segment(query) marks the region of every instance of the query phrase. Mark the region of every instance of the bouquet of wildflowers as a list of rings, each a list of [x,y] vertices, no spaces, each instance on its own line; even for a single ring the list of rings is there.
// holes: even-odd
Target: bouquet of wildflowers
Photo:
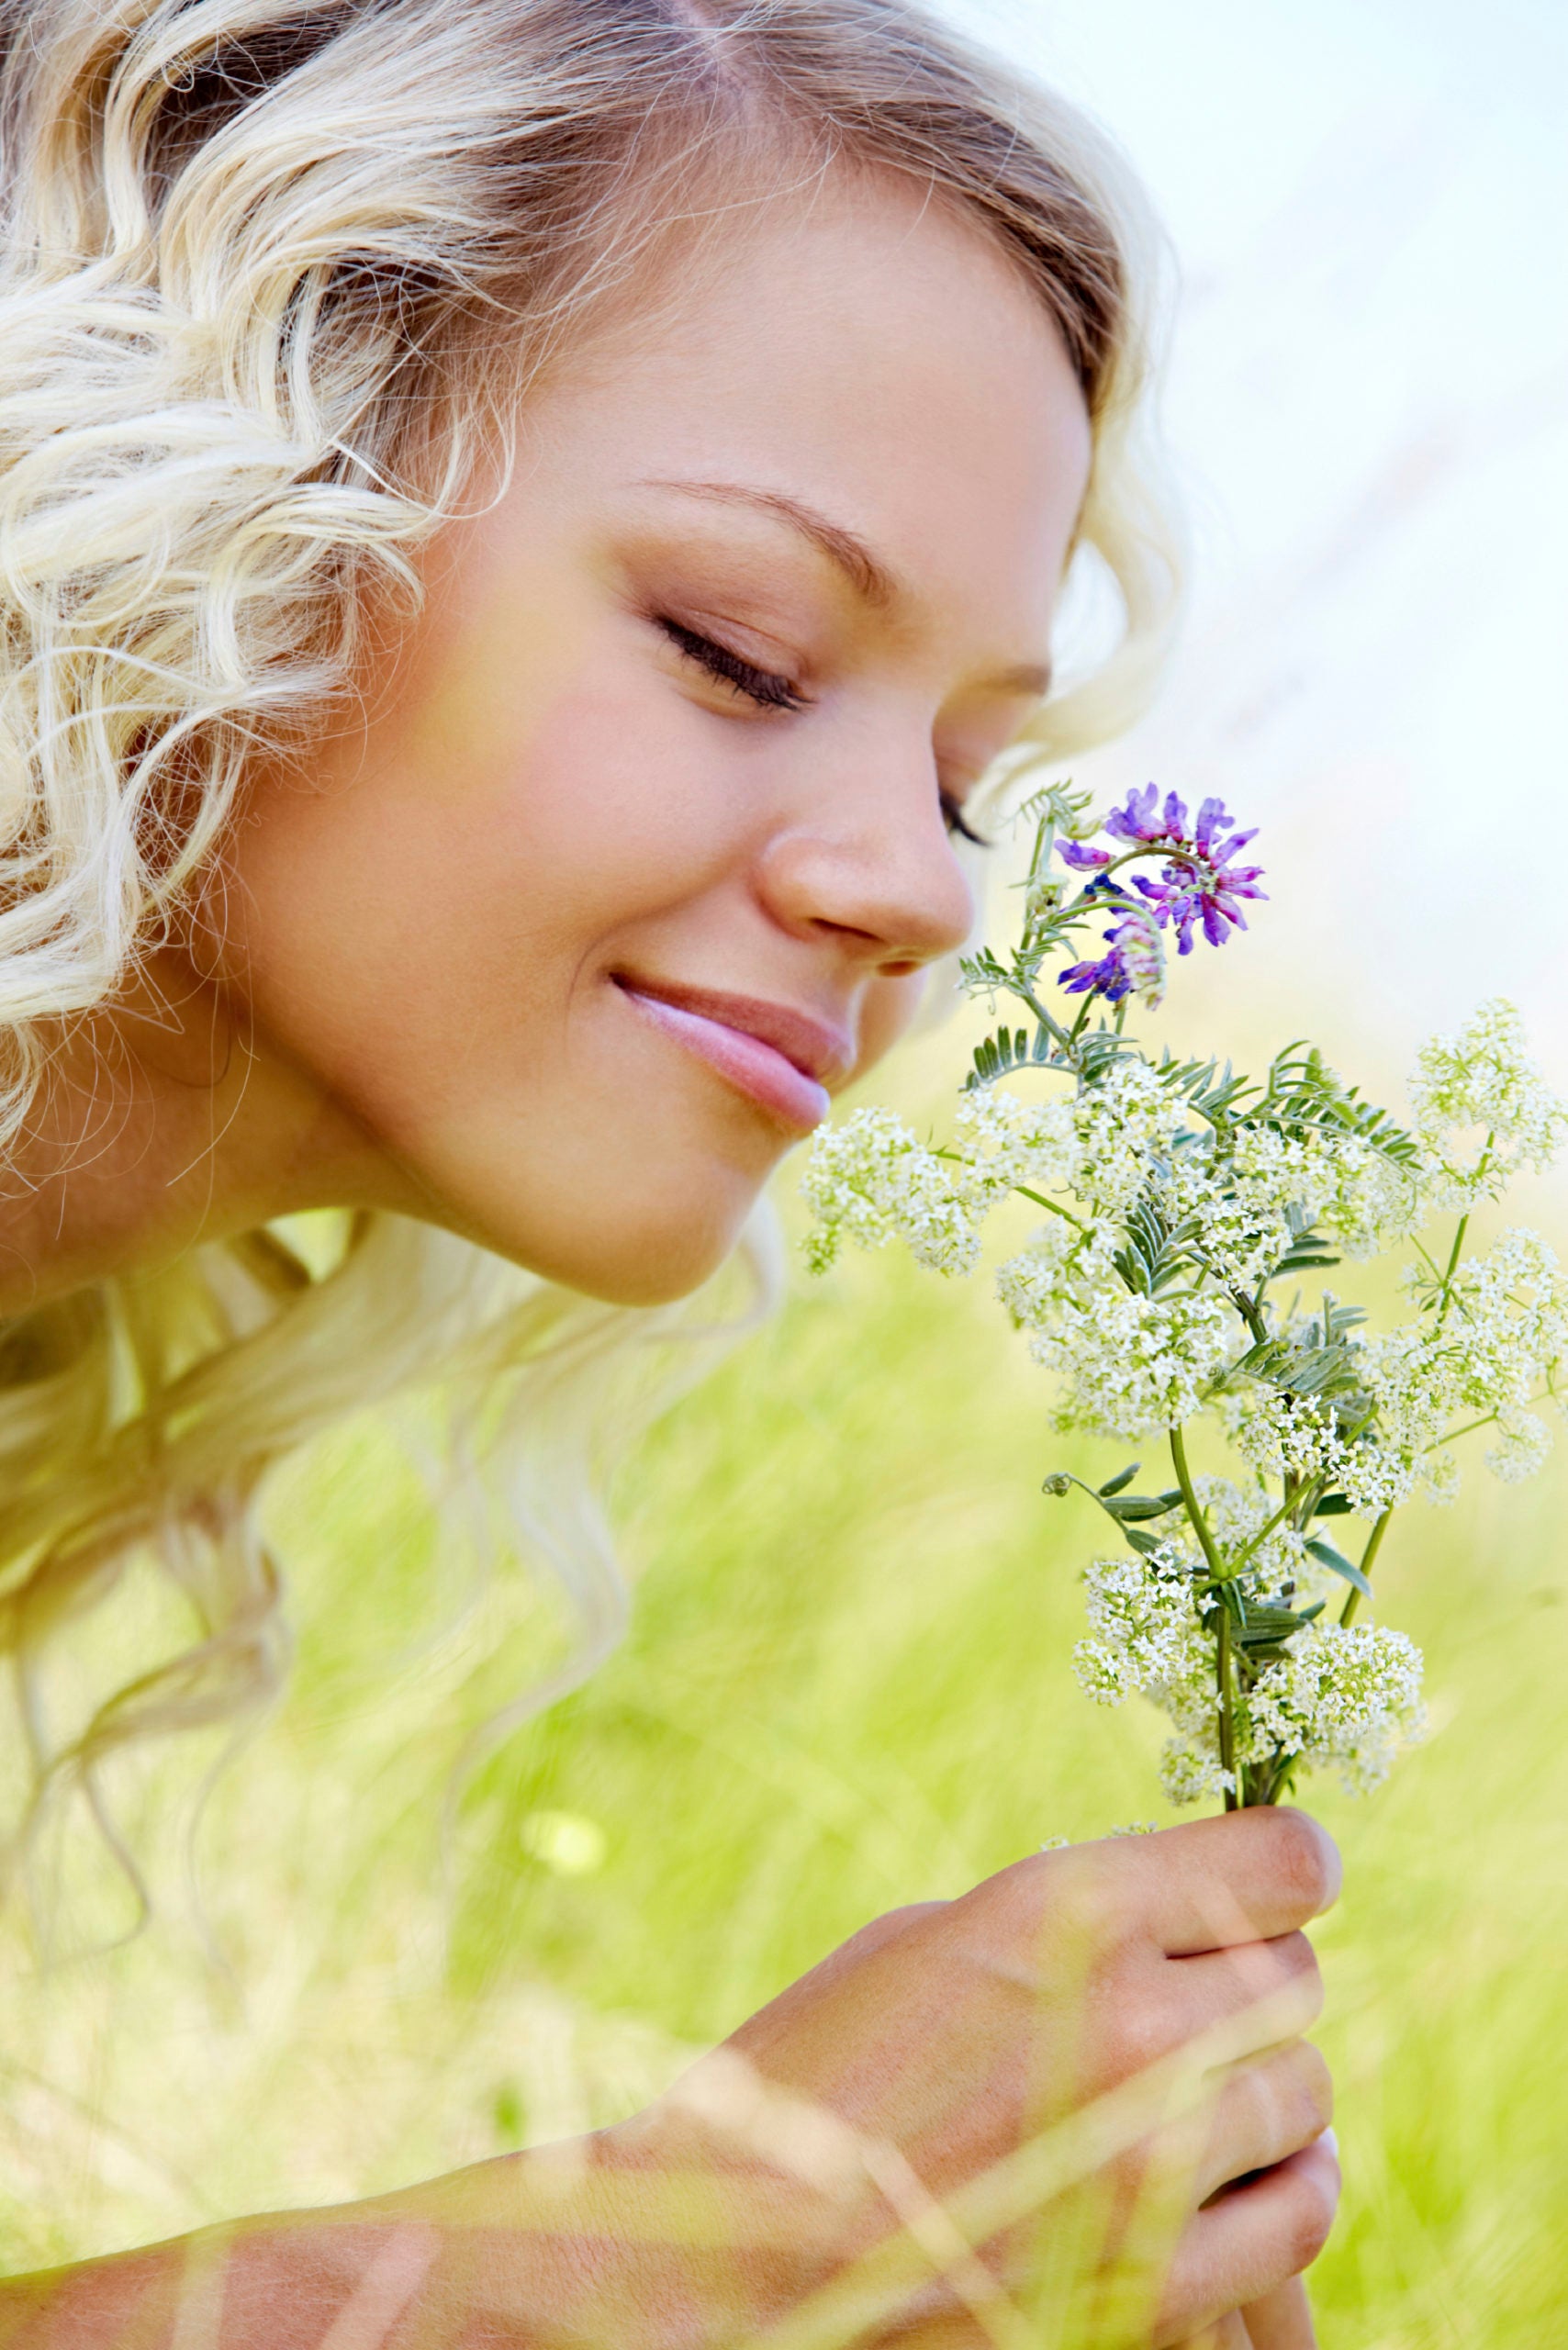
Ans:
[[[1129,1008],[1161,1002],[1168,942],[1224,944],[1262,890],[1222,803],[1209,799],[1195,813],[1149,785],[1101,822],[1062,786],[1029,803],[1036,827],[1018,946],[965,961],[966,986],[1012,1014],[978,1049],[947,1144],[929,1147],[885,1109],[865,1108],[817,1136],[804,1188],[814,1217],[807,1254],[820,1271],[847,1241],[875,1248],[900,1237],[921,1263],[949,1275],[976,1266],[986,1216],[1013,1195],[1042,1211],[1045,1223],[995,1275],[999,1298],[1053,1384],[1052,1426],[1164,1450],[1169,1475],[1138,1491],[1137,1462],[1096,1488],[1062,1471],[1045,1479],[1047,1494],[1082,1491],[1114,1530],[1115,1547],[1085,1568],[1089,1628],[1074,1657],[1082,1688],[1107,1706],[1142,1691],[1170,1718],[1161,1778],[1175,1803],[1221,1796],[1227,1808],[1278,1800],[1307,1768],[1334,1767],[1352,1790],[1372,1787],[1423,1729],[1420,1653],[1405,1633],[1360,1619],[1393,1513],[1418,1494],[1441,1502],[1457,1488],[1456,1438],[1485,1428],[1493,1472],[1518,1480],[1540,1466],[1551,1438],[1536,1407],[1552,1394],[1568,1342],[1568,1293],[1547,1244],[1518,1227],[1473,1253],[1472,1211],[1500,1195],[1517,1169],[1546,1167],[1568,1130],[1568,1109],[1544,1088],[1511,1006],[1497,1001],[1418,1054],[1404,1126],[1340,1080],[1313,1047],[1293,1043],[1255,1080],[1216,1061],[1151,1057],[1128,1031]],[[1382,1328],[1322,1277],[1392,1248],[1402,1249],[1406,1316]],[[1194,1473],[1188,1439],[1199,1421],[1228,1474]]]

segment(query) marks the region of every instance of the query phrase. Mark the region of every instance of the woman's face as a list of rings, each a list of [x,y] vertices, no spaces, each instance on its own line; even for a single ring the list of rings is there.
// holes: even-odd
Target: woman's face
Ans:
[[[909,1023],[927,965],[964,942],[973,908],[948,826],[979,775],[1014,735],[1043,687],[1055,599],[1087,477],[1090,430],[1070,366],[1036,294],[975,229],[897,188],[862,183],[766,210],[721,266],[708,263],[649,320],[605,338],[529,406],[513,479],[487,512],[445,530],[426,558],[427,608],[372,665],[362,713],[299,774],[261,775],[228,859],[223,977],[242,999],[258,1051],[305,1075],[365,1138],[368,1194],[450,1225],[547,1276],[610,1300],[647,1303],[685,1292],[721,1261],[772,1167]]]

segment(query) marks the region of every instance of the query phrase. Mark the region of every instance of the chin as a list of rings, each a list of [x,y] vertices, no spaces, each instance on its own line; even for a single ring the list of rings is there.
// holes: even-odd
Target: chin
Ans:
[[[703,1198],[695,1183],[663,1214],[644,1196],[608,1206],[600,1217],[570,1219],[562,1230],[523,1232],[499,1220],[465,1225],[470,1236],[498,1255],[551,1281],[608,1304],[651,1308],[676,1303],[700,1289],[732,1255],[758,1192],[748,1186],[741,1196],[724,1191]]]

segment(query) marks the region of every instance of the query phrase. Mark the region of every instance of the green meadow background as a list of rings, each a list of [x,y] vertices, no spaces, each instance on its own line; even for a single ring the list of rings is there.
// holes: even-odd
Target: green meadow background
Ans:
[[[297,1664],[286,1704],[219,1779],[190,1855],[166,1824],[190,1757],[152,1763],[121,1794],[157,1859],[158,1916],[140,1937],[36,1975],[20,1942],[7,1952],[0,2038],[0,2259],[25,2267],[173,2232],[219,2215],[360,2195],[623,2114],[868,1917],[902,1901],[952,1894],[1058,1833],[1078,1839],[1159,1816],[1152,1714],[1091,1708],[1070,1680],[1081,1561],[1100,1545],[1087,1503],[1042,1499],[1040,1477],[1063,1460],[1103,1475],[1126,1456],[1050,1438],[1042,1385],[980,1281],[946,1284],[890,1251],[792,1287],[785,1311],[666,1417],[622,1481],[619,1515],[638,1597],[631,1639],[587,1686],[511,1738],[447,1805],[464,1739],[540,1670],[547,1625],[516,1583],[455,1589],[386,1432],[355,1430],[285,1479],[275,1513],[295,1562]],[[1475,1461],[1457,1506],[1408,1512],[1379,1570],[1383,1609],[1426,1647],[1437,1732],[1381,1795],[1356,1804],[1326,1785],[1312,1798],[1345,1849],[1345,1897],[1319,1929],[1347,2184],[1341,2221],[1316,2278],[1325,2341],[1343,2350],[1537,2350],[1563,2335],[1568,2154],[1562,2069],[1568,2031],[1568,1840],[1563,1833],[1568,1628],[1560,1467],[1522,1489],[1496,1486]],[[962,1044],[949,1031],[916,1050],[903,1095],[934,1103]]]

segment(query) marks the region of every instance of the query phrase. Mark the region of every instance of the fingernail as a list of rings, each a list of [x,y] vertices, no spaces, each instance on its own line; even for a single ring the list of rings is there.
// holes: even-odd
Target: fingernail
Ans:
[[[1338,2143],[1337,2132],[1331,2126],[1322,2132],[1317,2142],[1328,2150],[1338,2164],[1340,2160]]]

